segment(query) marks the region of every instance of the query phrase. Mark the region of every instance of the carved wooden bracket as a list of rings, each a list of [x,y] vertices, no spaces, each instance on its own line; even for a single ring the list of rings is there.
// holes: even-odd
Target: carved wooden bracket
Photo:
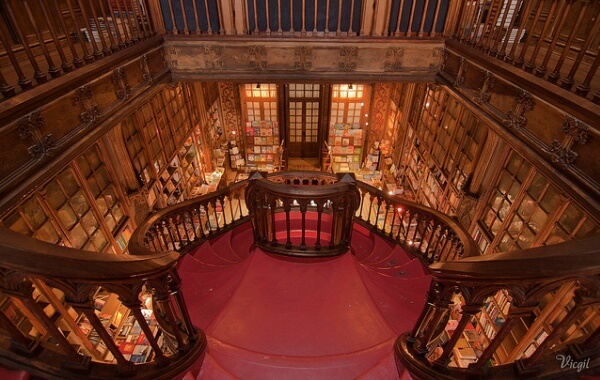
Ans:
[[[82,111],[80,115],[81,122],[85,124],[89,124],[95,121],[100,115],[100,111],[97,104],[91,102],[93,94],[89,85],[85,85],[75,90],[74,105],[81,107]]]
[[[550,150],[552,163],[553,162],[563,167],[566,167],[572,165],[578,157],[577,153],[571,149],[576,143],[583,145],[587,143],[589,135],[590,126],[568,115],[567,115],[560,130],[567,136],[562,140],[564,141],[553,140]]]
[[[340,56],[343,57],[341,61],[338,66],[340,71],[349,72],[356,70],[357,64],[352,57],[357,57],[357,47],[341,47],[340,50]]]
[[[296,58],[295,63],[295,68],[302,71],[305,71],[310,69],[312,65],[311,58],[312,60],[312,49],[305,46],[301,46],[296,48],[294,53]]]
[[[402,60],[404,52],[402,48],[389,48],[386,52],[386,57],[389,57],[390,59],[385,61],[384,66],[384,71],[402,71]]]
[[[533,98],[531,94],[519,88],[519,91],[515,97],[515,101],[514,106],[507,114],[507,118],[503,120],[504,125],[510,128],[518,130],[524,128],[527,120],[523,115],[526,110],[532,110],[535,104]]]
[[[30,139],[33,140],[33,145],[29,146],[27,150],[34,160],[42,160],[52,156],[56,148],[56,144],[53,138],[52,134],[43,135],[40,130],[46,125],[44,120],[41,116],[39,111],[35,111],[24,118],[20,121],[17,128],[20,138],[24,140]]]

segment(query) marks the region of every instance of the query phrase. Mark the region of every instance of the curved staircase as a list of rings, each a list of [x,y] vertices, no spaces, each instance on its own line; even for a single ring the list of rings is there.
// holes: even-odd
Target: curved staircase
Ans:
[[[324,259],[301,259],[269,254],[253,246],[253,232],[248,222],[190,251],[180,263],[179,273],[183,281],[183,290],[193,323],[204,330],[208,339],[208,349],[200,369],[190,369],[184,379],[357,379],[399,379],[393,352],[393,344],[398,335],[412,328],[425,302],[425,297],[430,281],[423,266],[397,246],[355,224],[351,244],[351,251],[336,257]],[[305,233],[307,239],[315,239],[314,220],[307,218],[307,225],[313,228]],[[292,224],[293,237],[298,238],[298,224],[296,219]]]

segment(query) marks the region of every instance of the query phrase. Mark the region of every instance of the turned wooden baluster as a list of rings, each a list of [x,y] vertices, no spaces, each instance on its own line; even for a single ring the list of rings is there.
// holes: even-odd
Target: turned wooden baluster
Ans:
[[[441,4],[442,2],[441,1],[437,1],[434,17],[432,27],[430,33],[429,31],[429,36],[432,37],[433,37],[437,36],[436,27],[439,17]],[[448,12],[446,16],[447,18],[448,16]]]
[[[186,303],[184,299],[181,291],[182,285],[182,281],[176,270],[172,270],[168,276],[169,293],[174,297],[174,303],[173,305],[174,309],[178,310],[178,314],[183,321],[183,326],[188,337],[189,341],[196,340],[198,332],[192,323]]]
[[[136,16],[129,8],[132,4],[132,3],[126,1],[123,2],[125,15],[130,27],[131,38],[134,44],[135,43],[139,42],[142,38]],[[182,9],[183,16],[184,18],[184,22],[186,22],[185,13],[185,9]],[[117,2],[117,8],[121,5]],[[135,32],[137,29],[137,33]]]
[[[325,32],[324,30],[325,36],[329,35],[329,29],[330,11],[330,0],[327,0],[326,3],[326,15]]]
[[[53,24],[50,19],[46,6],[46,2],[42,0],[38,0],[38,3],[42,12],[45,21],[48,26],[48,29],[52,37],[52,40],[55,46],[61,60],[61,67],[64,73],[69,72],[73,70],[73,64],[69,63],[67,58],[64,52],[57,32]]]
[[[2,93],[3,97],[7,99],[16,95],[16,92],[13,86],[9,85],[5,79],[2,73],[0,71],[0,93]]]
[[[600,54],[597,54],[595,59],[588,72],[584,81],[580,85],[576,87],[575,93],[580,96],[586,97],[591,89],[590,84],[592,80],[596,74],[597,70],[600,65]]]
[[[567,55],[571,49],[572,43],[579,28],[575,27],[571,29],[570,34],[565,44],[562,52],[552,73],[548,75],[548,80],[552,83],[556,83],[560,77],[560,71],[565,60]],[[591,2],[590,0],[580,0],[583,5],[578,15],[577,20],[574,25],[577,26],[581,25],[584,16],[588,7]]]
[[[0,40],[2,44],[6,49],[6,52],[14,70],[18,78],[19,78],[17,83],[22,90],[28,90],[33,88],[33,84],[32,84],[30,79],[27,78],[23,72],[15,54],[12,50],[10,43],[4,32],[3,28],[0,28]],[[2,84],[2,95],[8,98],[16,95],[14,87],[7,84]],[[2,77],[2,83],[7,83],[3,75]]]
[[[181,12],[181,14],[183,21],[184,26],[183,29],[183,34],[186,35],[190,33],[189,29],[186,14],[185,5],[183,0],[179,0]]]
[[[518,319],[530,316],[536,306],[518,306],[513,304],[507,317],[506,320],[488,346],[483,352],[476,362],[471,364],[468,368],[475,369],[480,369],[484,367],[496,351],[501,344],[511,331]]]
[[[41,72],[40,68],[34,56],[28,41],[25,34],[22,29],[22,27],[17,21],[15,17],[10,3],[6,2],[5,5],[8,16],[14,27],[14,29],[22,45],[31,65],[34,70],[34,78],[38,84],[41,84],[47,82],[47,77],[45,73]],[[7,52],[9,49],[10,51],[9,44],[5,44]]]
[[[429,6],[429,0],[426,0],[421,14],[421,21],[418,32],[418,36],[421,37],[425,36],[425,32],[424,29],[425,25],[425,21],[427,17],[427,10]]]
[[[450,356],[459,339],[461,338],[462,334],[471,320],[475,316],[480,312],[483,305],[480,303],[474,303],[470,304],[464,305],[461,308],[461,317],[449,341],[445,345],[442,353],[438,359],[436,359],[434,363],[441,366],[446,367],[449,361]]]
[[[93,57],[97,60],[103,57],[103,54],[98,47],[96,40],[93,34],[90,22],[90,19],[84,6],[81,0],[77,0],[77,3],[81,12],[84,21],[84,25],[86,28],[88,35],[90,41],[93,49]],[[97,31],[99,35],[103,35],[99,25],[97,23]]]
[[[587,54],[587,50],[592,42],[593,39],[597,36],[598,30],[600,26],[600,15],[597,15],[595,19],[594,24],[591,30],[587,36],[583,44],[580,48],[580,51],[574,61],[570,71],[566,78],[562,79],[561,87],[570,90],[574,84],[574,77],[584,59],[585,55]],[[597,61],[598,51],[597,53],[596,59]]]
[[[505,61],[510,62],[514,61],[516,49],[519,45],[519,42],[522,36],[523,31],[527,23],[527,21],[530,17],[532,7],[535,0],[531,0],[526,2],[526,6],[521,18],[519,27],[518,28],[513,45],[509,54],[505,56]],[[513,15],[513,20],[516,20],[516,15]]]
[[[270,207],[270,222],[271,240],[271,244],[272,246],[276,246],[278,242],[276,237],[277,231],[275,213],[277,202],[277,201],[274,196],[273,198],[271,198],[269,209]]]
[[[594,294],[586,289],[577,289],[574,297],[575,305],[550,333],[546,339],[540,344],[536,350],[525,362],[529,365],[535,363],[547,353],[575,323],[583,313],[583,312],[600,304],[600,298],[598,294]]]
[[[338,1],[338,6],[337,25],[337,29],[336,34],[337,36],[341,36],[342,34],[341,26],[342,16],[342,1]]]
[[[66,365],[74,368],[87,369],[89,364],[89,357],[85,357],[80,355],[61,332],[50,317],[48,317],[41,306],[33,297],[33,286],[31,281],[20,273],[10,270],[6,270],[1,273],[0,286],[0,290],[5,294],[17,298],[22,304],[52,337],[61,351],[68,357],[69,361]]]
[[[538,22],[542,12],[543,8],[542,4],[542,0],[540,0],[536,11],[534,17],[533,21],[530,27],[531,30],[527,33],[527,36],[524,42],[521,50],[520,55],[513,63],[514,66],[521,68],[524,64],[525,58],[526,53],[531,44],[530,43],[533,37],[535,28]],[[543,33],[540,37],[540,40],[543,40],[544,36]],[[553,7],[555,4],[553,2]]]
[[[493,38],[496,38],[496,41],[500,36],[501,26],[497,26],[498,20],[500,16],[503,0],[498,0],[496,4],[496,11],[493,20],[490,21],[488,16],[488,21],[489,29],[487,26],[484,30],[488,32],[483,34],[481,40],[485,39],[485,43],[482,42],[481,44],[484,51],[489,52],[490,50],[490,44]],[[494,2],[490,6],[490,11],[494,6]],[[487,34],[487,36],[484,35]]]
[[[321,235],[322,216],[323,212],[323,201],[319,201],[317,204],[317,234],[315,247],[316,251],[321,249],[321,241],[320,243]]]
[[[5,315],[4,312],[0,311],[0,325],[4,331],[8,333],[11,337],[10,348],[13,351],[23,356],[30,357],[35,355],[41,347],[36,340],[33,340],[21,332],[21,330],[12,322],[10,318]]]
[[[94,56],[89,52],[88,47],[82,32],[81,31],[81,27],[78,20],[73,7],[70,1],[67,0],[68,12],[73,22],[75,29],[75,33],[77,36],[79,43],[82,48],[83,52],[83,59],[86,63],[90,63],[95,61]],[[69,35],[68,29],[65,29],[65,33],[68,39]]]
[[[225,35],[226,33],[224,28],[223,13],[222,8],[221,1],[217,1],[217,10],[216,8],[217,14],[218,17],[217,17],[219,24],[219,34],[221,35]]]
[[[71,305],[79,314],[83,313],[86,317],[108,350],[109,350],[116,360],[118,364],[118,369],[120,373],[135,373],[134,365],[125,358],[114,341],[112,335],[108,333],[107,329],[102,323],[95,311],[96,311],[93,305],[93,300],[86,302],[78,302],[70,300]]]
[[[148,38],[151,34],[145,21],[143,12],[142,12],[140,3],[136,1],[132,2],[133,11],[133,16],[137,21],[138,28],[140,32],[140,39],[144,39]]]
[[[503,12],[503,16],[499,26],[497,28],[496,37],[493,46],[489,49],[489,54],[493,56],[498,53],[498,46],[500,42],[509,38],[511,30],[507,29],[504,33],[504,26],[506,22],[513,0],[508,0],[505,4]]]
[[[31,11],[27,0],[23,0],[23,4],[25,8],[28,17],[32,25],[39,44],[42,50],[42,52],[48,64],[48,72],[53,78],[60,77],[61,75],[60,69],[55,66],[51,56],[46,45],[46,43],[42,35],[34,17]]]
[[[125,45],[130,47],[133,43],[130,33],[133,34],[133,29],[128,28],[128,20],[126,14],[124,19],[123,15],[124,13],[121,8],[121,2],[116,0],[115,4],[117,8],[116,13],[112,6],[113,2],[108,2],[110,10],[113,15],[117,14],[118,18],[114,21],[120,21],[123,33]],[[175,22],[173,22],[174,30],[176,29]],[[174,19],[174,14],[172,11],[172,16]],[[170,7],[172,2],[169,2]]]
[[[105,6],[104,2],[99,2],[101,14],[104,19],[105,24],[107,28],[108,35],[111,42],[110,48],[112,52],[115,52],[125,46],[125,45],[121,38],[121,34],[114,18],[114,13],[112,17],[108,12]],[[110,26],[112,21],[112,27]]]
[[[288,199],[282,201],[284,201],[284,209],[286,216],[286,234],[287,238],[286,243],[286,248],[289,249],[292,247],[291,236],[291,224],[290,217],[291,205],[292,201]]]
[[[542,45],[546,45],[546,34],[550,28],[550,27],[554,25],[553,21],[558,2],[558,0],[553,0],[550,11],[549,12],[544,23],[542,30],[530,59],[528,63],[524,67],[525,71],[532,72],[536,66],[535,62],[538,57],[539,51]]]
[[[314,22],[313,29],[313,35],[315,35],[318,33],[317,24],[317,17],[318,11],[317,13],[318,7],[318,0],[315,0],[314,3],[314,7],[313,24]]]
[[[149,285],[152,287],[154,295],[154,299],[160,306],[160,310],[164,313],[164,317],[170,328],[171,332],[174,336],[178,344],[178,349],[185,351],[189,344],[187,333],[184,337],[184,331],[180,330],[179,320],[176,309],[171,301],[171,287],[169,283],[172,281],[170,275],[166,275],[159,279],[149,281]],[[163,357],[159,360],[157,356],[157,361],[168,361],[168,358],[165,357],[160,348],[160,355]],[[154,339],[154,334],[150,334]],[[178,292],[174,288],[173,291]],[[139,306],[136,306],[139,310]]]
[[[196,0],[193,0],[192,2],[193,10],[195,25],[196,26],[194,32],[196,34],[201,34],[201,30],[200,26],[198,9]]]

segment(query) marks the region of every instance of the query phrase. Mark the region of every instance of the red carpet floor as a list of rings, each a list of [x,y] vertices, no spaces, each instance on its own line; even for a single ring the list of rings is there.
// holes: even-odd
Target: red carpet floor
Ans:
[[[356,225],[353,232],[352,251],[332,259],[297,260],[268,254],[252,247],[252,232],[248,223],[220,237],[204,244],[183,259],[180,266],[184,294],[194,324],[205,331],[209,344],[201,369],[187,374],[188,379],[399,379],[392,352],[393,343],[398,335],[412,328],[425,302],[425,296],[430,280],[421,264],[396,246]]]

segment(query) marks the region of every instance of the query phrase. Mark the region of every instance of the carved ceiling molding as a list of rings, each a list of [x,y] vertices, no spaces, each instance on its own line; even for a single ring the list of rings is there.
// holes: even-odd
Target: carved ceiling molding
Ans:
[[[19,136],[22,140],[30,140],[33,144],[28,147],[27,150],[32,159],[39,161],[52,157],[57,147],[52,134],[48,134],[44,135],[41,131],[46,125],[44,118],[41,116],[39,111],[34,111],[19,121],[17,128]]]
[[[587,143],[589,136],[590,126],[568,115],[567,114],[560,131],[565,134],[565,138],[561,141],[554,139],[550,148],[550,157],[553,163],[557,164],[565,168],[574,164],[579,154],[572,149],[575,144],[582,145]]]

